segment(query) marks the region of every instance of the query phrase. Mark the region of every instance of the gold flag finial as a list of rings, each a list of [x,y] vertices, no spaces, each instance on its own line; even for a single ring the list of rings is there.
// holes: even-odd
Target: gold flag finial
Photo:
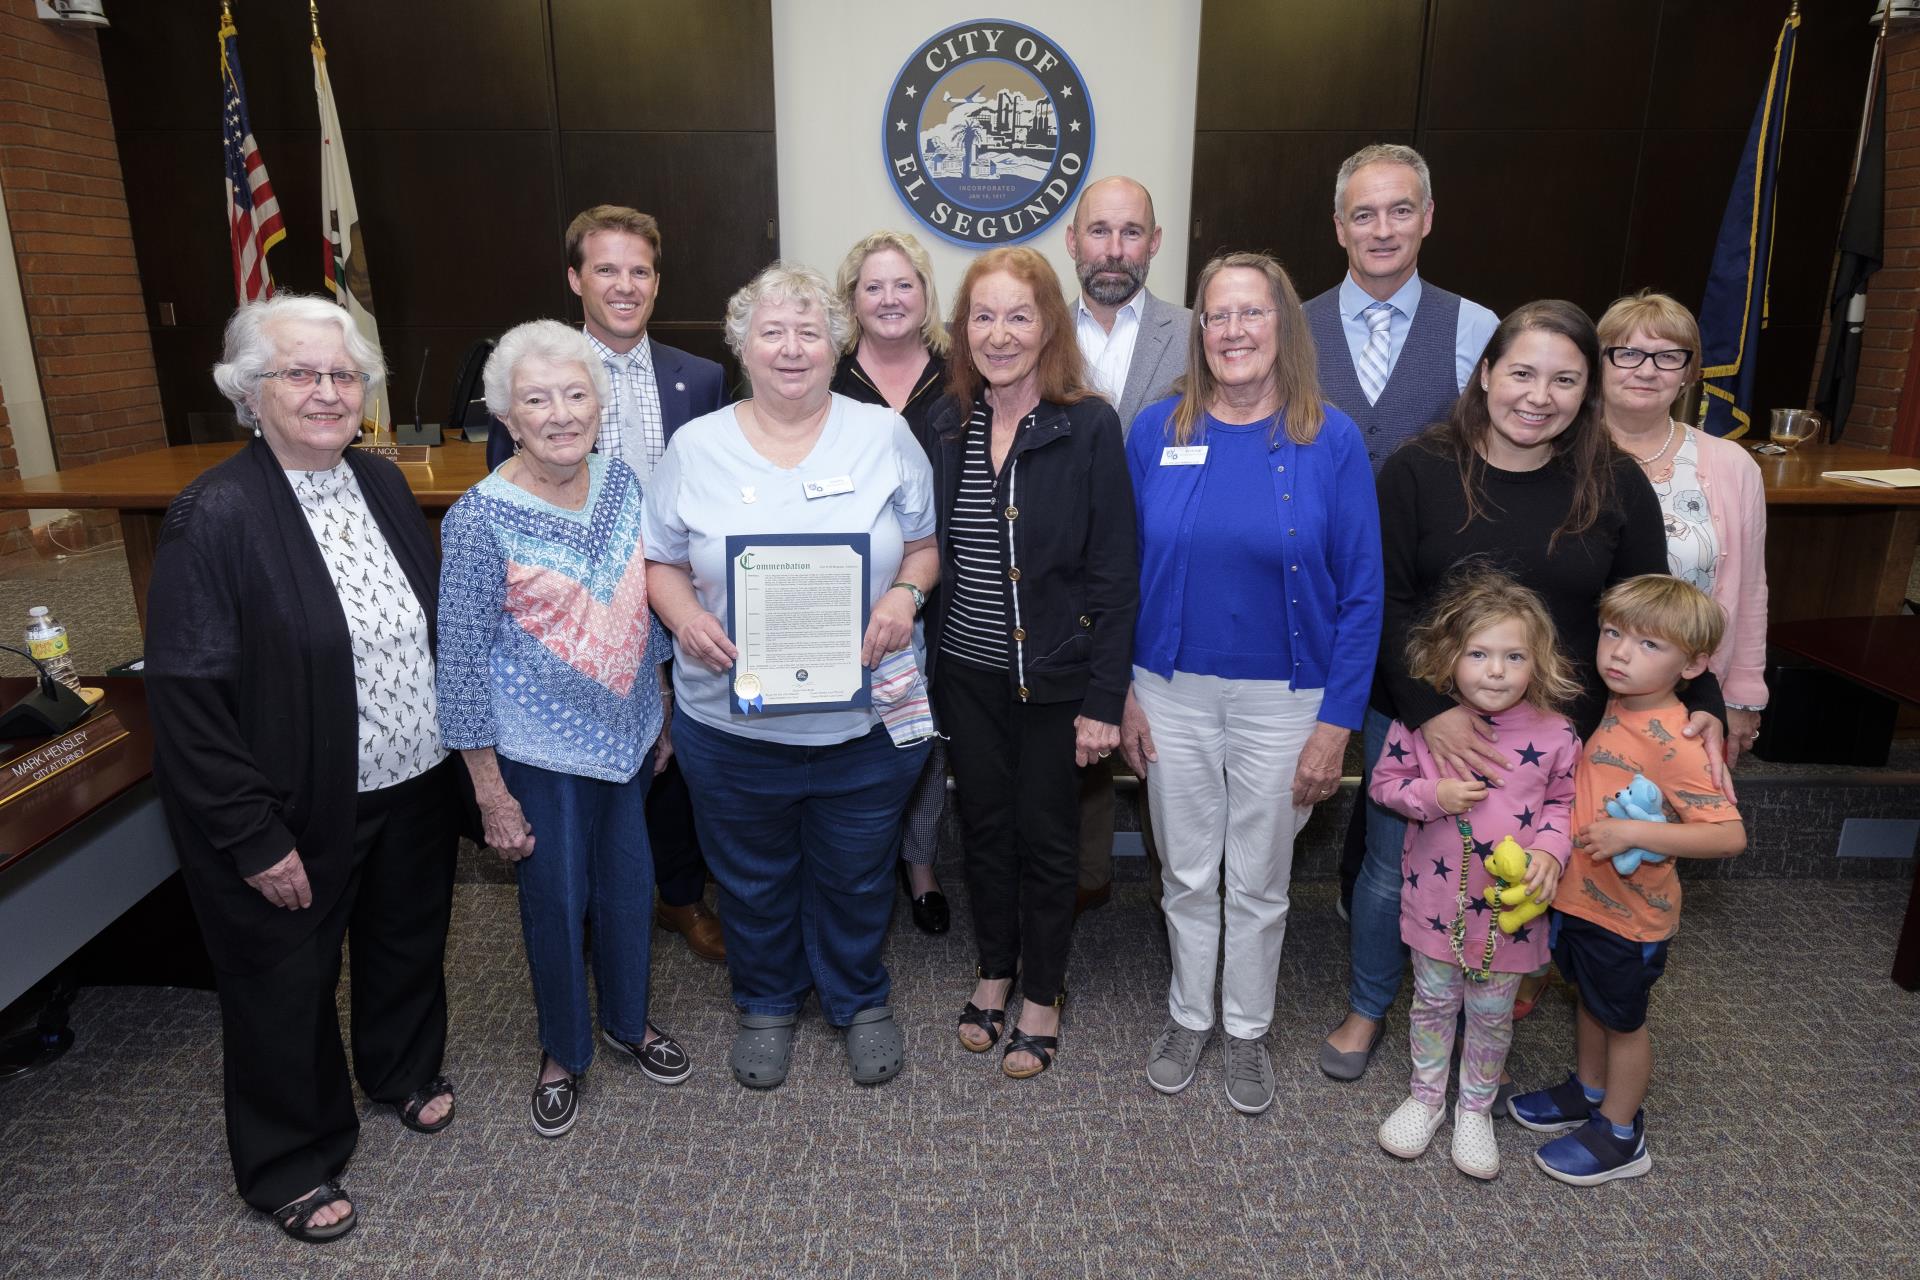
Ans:
[[[233,25],[231,12],[228,0],[222,0],[222,4],[221,21],[223,26],[230,27]]]
[[[317,17],[317,0],[309,0],[309,12],[313,41],[317,45],[321,43]]]

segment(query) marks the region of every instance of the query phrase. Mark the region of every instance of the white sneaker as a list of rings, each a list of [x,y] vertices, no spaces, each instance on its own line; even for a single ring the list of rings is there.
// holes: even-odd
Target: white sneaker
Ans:
[[[1377,1135],[1380,1146],[1394,1156],[1410,1160],[1425,1154],[1445,1115],[1445,1107],[1431,1108],[1410,1096],[1380,1126]]]
[[[1460,1171],[1475,1178],[1490,1180],[1498,1176],[1501,1161],[1491,1114],[1483,1112],[1468,1112],[1456,1104],[1452,1143],[1452,1161]]]

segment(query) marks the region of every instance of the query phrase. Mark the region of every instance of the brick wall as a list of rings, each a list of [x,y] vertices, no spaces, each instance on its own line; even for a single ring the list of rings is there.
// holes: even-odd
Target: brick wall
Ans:
[[[1885,449],[1890,445],[1914,338],[1916,310],[1920,308],[1920,29],[1896,27],[1889,32],[1887,47],[1887,91],[1886,186],[1883,267],[1871,278],[1856,394],[1842,440],[1848,445]],[[1823,324],[1819,352],[1824,353],[1828,336]]]
[[[165,431],[143,295],[136,265],[118,156],[95,33],[55,28],[35,18],[33,0],[0,0],[0,175],[56,463],[63,469],[166,445]],[[111,513],[86,513],[93,539],[115,533]],[[10,434],[0,436],[0,465],[12,458]]]

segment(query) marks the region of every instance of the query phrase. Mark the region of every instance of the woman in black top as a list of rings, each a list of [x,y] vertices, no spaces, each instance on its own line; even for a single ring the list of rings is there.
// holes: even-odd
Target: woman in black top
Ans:
[[[856,322],[846,350],[837,363],[830,390],[862,403],[884,404],[901,414],[924,449],[928,447],[927,417],[943,393],[949,338],[939,315],[930,257],[911,234],[883,230],[870,233],[851,248],[839,268],[836,289]],[[928,934],[942,934],[950,927],[950,909],[934,872],[936,836],[946,801],[947,760],[943,742],[936,737],[903,818],[899,870],[917,928]]]
[[[1004,248],[977,257],[964,277],[953,321],[955,350],[946,395],[929,418],[943,576],[931,620],[934,706],[950,741],[978,954],[978,982],[960,1018],[960,1041],[972,1052],[986,1052],[999,1039],[1016,969],[1026,998],[1001,1066],[1014,1079],[1035,1075],[1050,1066],[1056,1046],[1078,877],[1078,769],[1116,750],[1130,667],[1138,584],[1134,505],[1117,415],[1087,387],[1072,320],[1051,266],[1031,248]]]
[[[155,736],[154,780],[215,971],[222,1024],[226,1134],[238,1193],[298,1241],[319,1242],[343,1236],[359,1219],[338,1178],[354,1152],[360,1127],[335,1001],[345,939],[352,936],[352,1074],[370,1100],[392,1106],[409,1129],[434,1134],[454,1120],[454,1089],[441,1073],[448,1028],[443,967],[458,829],[459,785],[439,738],[434,669],[437,559],[431,534],[406,481],[391,463],[349,446],[385,375],[380,352],[331,301],[285,293],[241,308],[229,322],[214,379],[256,438],[186,487],[169,508],[156,552],[148,602],[146,690]]]
[[[1666,572],[1665,540],[1659,503],[1641,471],[1612,445],[1602,417],[1598,340],[1591,320],[1573,303],[1550,300],[1526,304],[1503,320],[1448,422],[1431,428],[1388,459],[1378,475],[1386,590],[1383,636],[1364,740],[1369,769],[1395,718],[1420,731],[1439,762],[1462,779],[1476,772],[1497,779],[1516,763],[1491,746],[1491,734],[1467,709],[1408,675],[1404,639],[1447,572],[1467,556],[1485,556],[1542,597],[1583,690],[1566,712],[1582,737],[1594,730],[1607,697],[1593,662],[1598,638],[1597,599],[1606,588],[1633,575]],[[1405,824],[1372,804],[1367,811],[1366,855],[1351,909],[1350,1013],[1322,1047],[1321,1068],[1335,1079],[1358,1079],[1379,1041],[1385,1013],[1397,993],[1406,953],[1399,934],[1400,866]],[[1724,706],[1710,674],[1688,688],[1689,736],[1703,735],[1717,768],[1722,756]]]

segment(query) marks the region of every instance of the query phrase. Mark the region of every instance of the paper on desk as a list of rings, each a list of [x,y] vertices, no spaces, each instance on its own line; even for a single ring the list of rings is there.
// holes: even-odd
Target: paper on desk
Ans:
[[[1840,470],[1822,471],[1821,478],[1873,487],[1888,488],[1911,488],[1920,487],[1920,469],[1910,468],[1895,468],[1876,470]]]

